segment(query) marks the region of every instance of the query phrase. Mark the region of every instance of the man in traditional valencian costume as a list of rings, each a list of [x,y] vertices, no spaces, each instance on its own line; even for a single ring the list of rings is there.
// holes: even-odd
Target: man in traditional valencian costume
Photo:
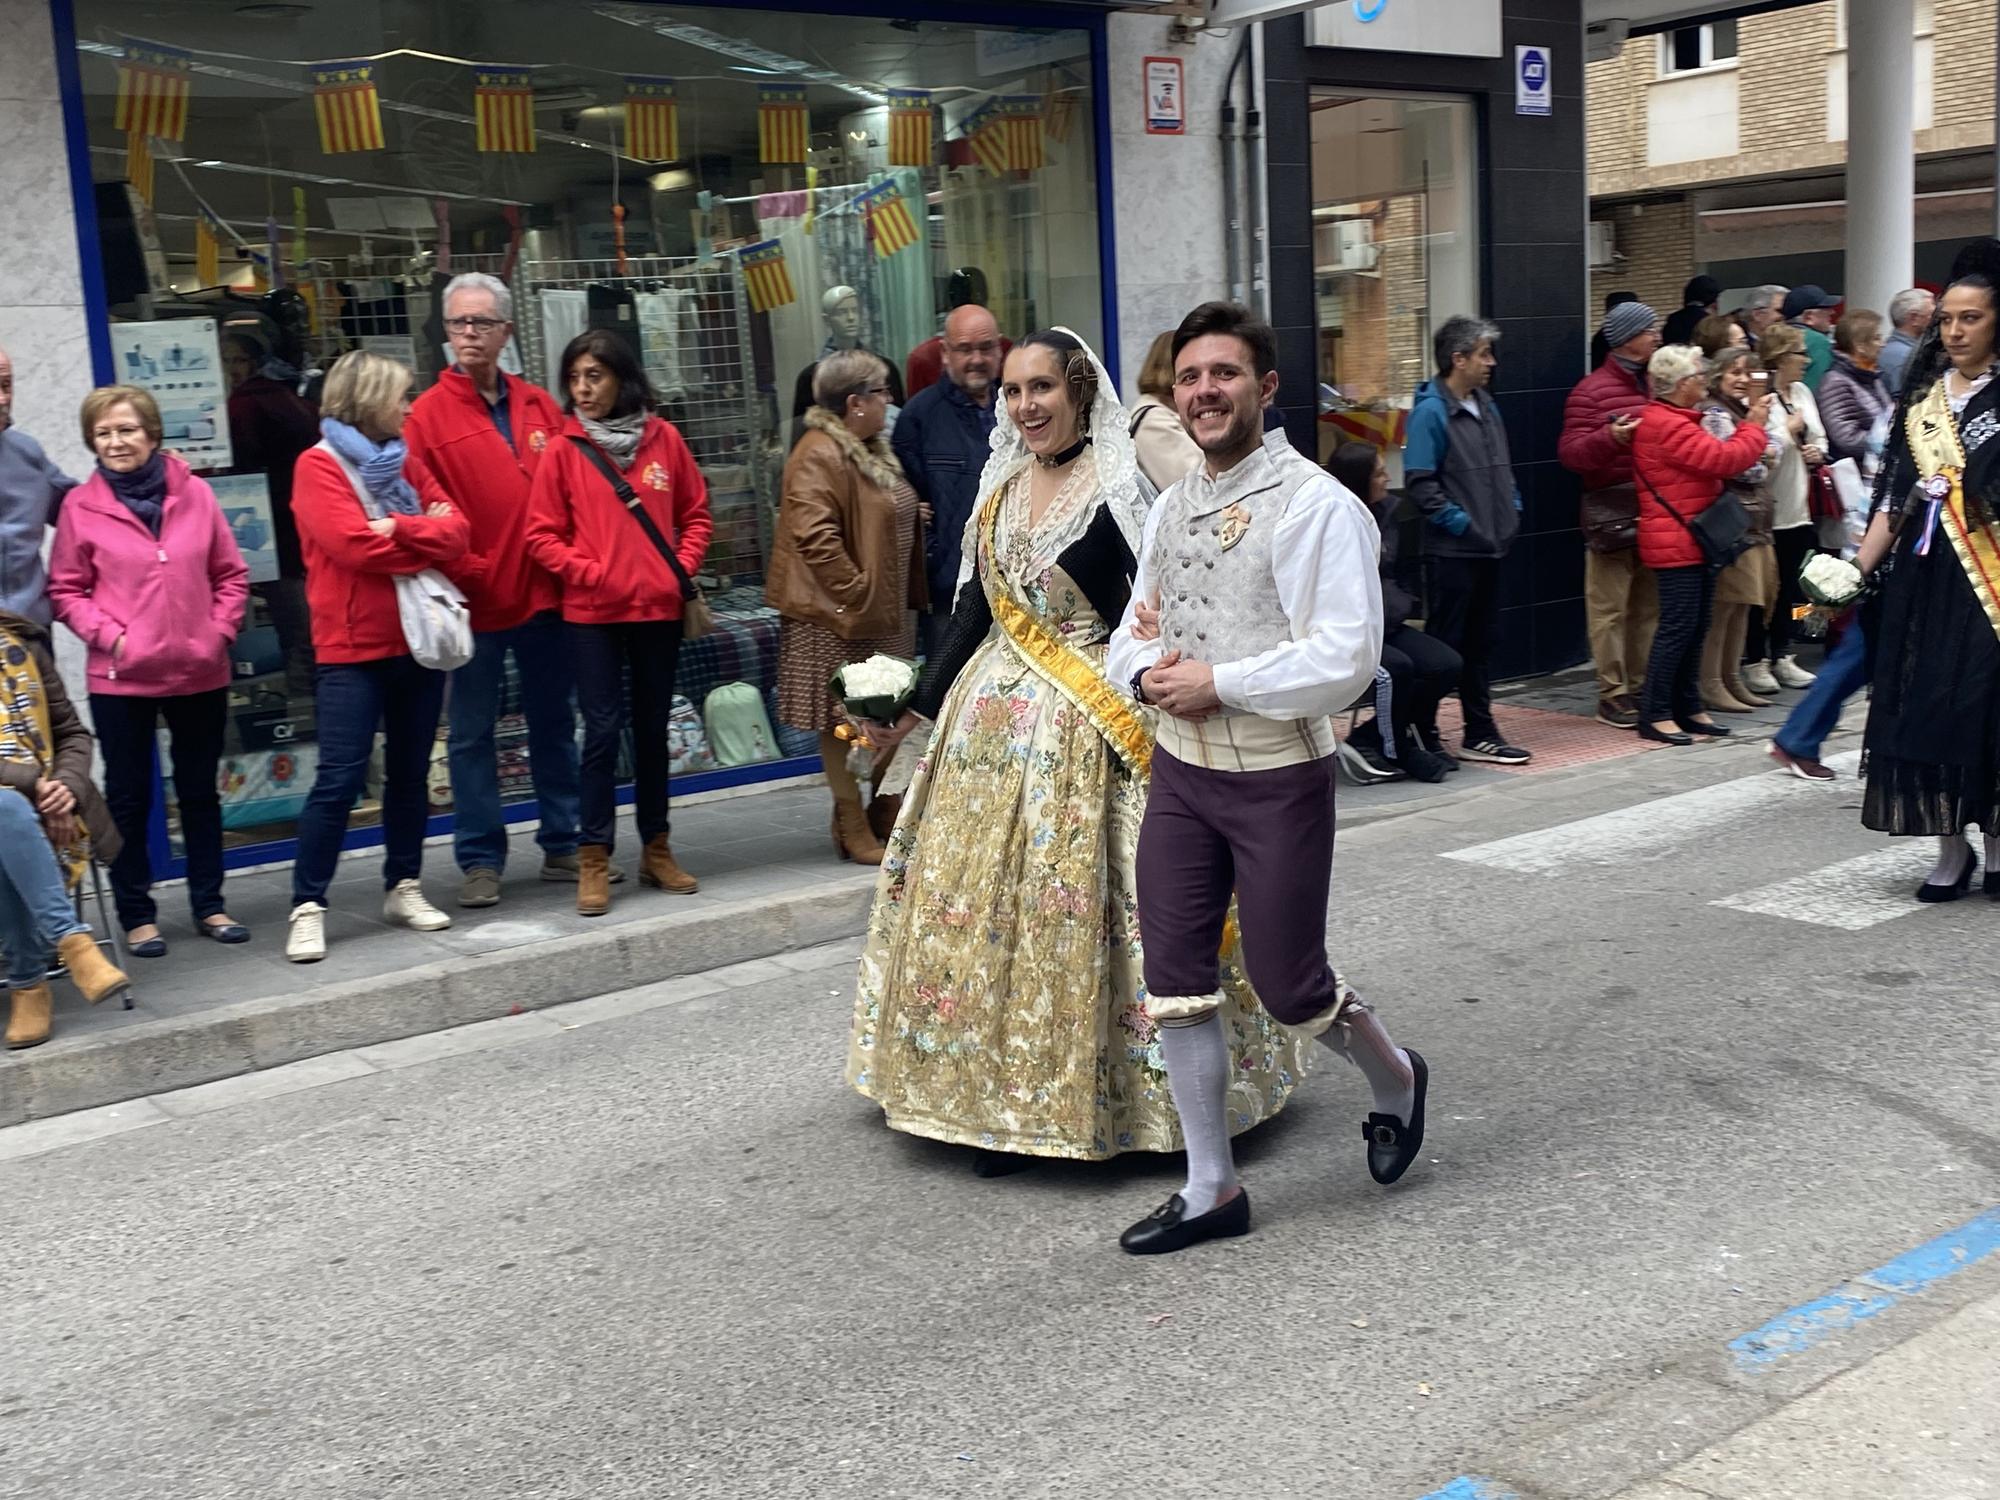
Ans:
[[[1250,1229],[1249,1198],[1236,1180],[1224,1107],[1232,1063],[1217,1014],[1223,998],[1219,958],[1233,894],[1247,975],[1272,1017],[1318,1038],[1361,1068],[1375,1099],[1364,1129],[1370,1173],[1386,1185],[1403,1175],[1422,1145],[1427,1068],[1420,1055],[1395,1047],[1378,1018],[1330,968],[1324,941],[1334,839],[1335,740],[1330,719],[1371,686],[1383,635],[1376,526],[1360,500],[1274,434],[1265,442],[1263,416],[1278,388],[1274,332],[1241,307],[1210,302],[1192,312],[1174,335],[1177,412],[1206,460],[1158,499],[1147,519],[1131,601],[1110,644],[1106,675],[1158,710],[1158,739],[1137,861],[1137,899],[1148,1001],[1188,1149],[1187,1185],[1120,1240],[1131,1254],[1161,1254]]]

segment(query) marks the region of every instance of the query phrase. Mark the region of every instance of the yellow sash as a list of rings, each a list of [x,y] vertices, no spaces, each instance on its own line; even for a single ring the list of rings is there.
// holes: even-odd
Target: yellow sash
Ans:
[[[38,776],[45,776],[54,757],[53,733],[45,686],[27,643],[0,628],[0,758],[33,763]],[[70,849],[55,851],[68,887],[74,890],[84,870],[87,851],[80,807],[77,818],[79,837]]]
[[[1905,429],[1920,479],[1944,478],[1949,490],[1939,507],[1939,524],[1951,541],[1975,595],[1996,633],[2000,635],[2000,526],[1969,517],[1962,485],[1966,459],[1956,420],[1951,411],[1942,377],[1910,411]]]
[[[988,498],[980,529],[987,565],[977,569],[995,619],[1030,667],[1087,717],[1123,762],[1139,777],[1150,776],[1153,735],[1125,694],[1113,687],[1090,661],[1048,629],[1032,611],[1019,603],[999,579],[997,535],[1005,488],[1004,484]]]

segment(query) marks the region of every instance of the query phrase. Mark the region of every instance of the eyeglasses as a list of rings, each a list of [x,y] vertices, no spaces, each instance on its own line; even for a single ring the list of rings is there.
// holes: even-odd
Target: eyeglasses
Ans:
[[[886,396],[891,394],[891,388],[886,384],[871,385],[864,388],[864,393],[871,396]]]
[[[958,357],[991,356],[998,352],[999,346],[997,342],[986,342],[974,344],[962,343],[945,345],[947,351]]]
[[[505,320],[483,317],[459,317],[444,319],[444,326],[447,331],[455,333],[471,333],[483,337],[501,328],[508,326]]]

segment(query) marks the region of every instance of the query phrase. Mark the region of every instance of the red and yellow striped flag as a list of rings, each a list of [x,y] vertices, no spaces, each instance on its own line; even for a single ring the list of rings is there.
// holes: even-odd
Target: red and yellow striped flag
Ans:
[[[220,264],[220,246],[215,224],[207,212],[199,211],[195,232],[196,282],[201,289],[221,285]]]
[[[364,61],[343,61],[318,64],[311,69],[315,108],[322,150],[325,155],[382,150],[385,144],[374,63]]]
[[[974,158],[994,176],[1004,175],[1010,168],[1011,138],[1003,115],[997,103],[987,103],[964,122],[963,133],[970,145]]]
[[[628,155],[643,161],[672,161],[680,157],[676,87],[671,78],[629,75],[625,78],[626,150]]]
[[[888,164],[893,167],[927,167],[933,165],[934,110],[931,91],[915,89],[889,89],[889,131]]]
[[[481,67],[475,70],[475,113],[477,148],[481,153],[534,153],[538,147],[533,114],[533,94],[530,70],[525,68]]]
[[[771,240],[743,248],[739,253],[739,263],[752,311],[766,313],[798,301],[781,241]]]
[[[759,85],[759,161],[765,164],[804,164],[808,154],[809,130],[806,84],[779,83]]]
[[[1059,144],[1067,144],[1072,128],[1077,101],[1075,93],[1069,90],[1062,90],[1049,97],[1044,118],[1044,130],[1048,139]]]
[[[118,87],[114,126],[135,135],[148,136],[179,143],[185,140],[191,76],[191,55],[181,50],[128,39],[123,44],[123,57],[118,66]]]
[[[1044,143],[1042,101],[1037,95],[1018,95],[1005,97],[1000,103],[1007,141],[1008,165],[1016,172],[1030,172],[1042,169],[1047,163]]]
[[[864,213],[878,259],[885,259],[919,242],[921,235],[905,198],[895,182],[882,182],[859,197],[858,204]]]
[[[126,179],[150,209],[155,204],[155,164],[148,137],[138,132],[130,132],[127,139]]]

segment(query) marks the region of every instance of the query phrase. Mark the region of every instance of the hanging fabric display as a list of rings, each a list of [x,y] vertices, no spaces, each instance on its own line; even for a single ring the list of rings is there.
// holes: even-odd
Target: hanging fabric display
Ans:
[[[538,147],[533,115],[533,94],[530,70],[523,68],[481,66],[475,70],[475,115],[478,150],[483,153],[534,153]]]
[[[759,161],[764,164],[804,164],[807,159],[809,134],[806,84],[781,83],[759,85]]]
[[[199,210],[195,232],[196,281],[201,288],[215,287],[221,283],[219,225],[204,208]]]
[[[671,78],[629,75],[625,77],[626,149],[628,155],[643,161],[671,161],[679,158],[678,109],[675,83]]]
[[[185,138],[191,75],[191,56],[186,51],[128,39],[123,42],[123,58],[119,64],[115,128],[180,144]]]
[[[1077,101],[1074,91],[1064,89],[1049,97],[1044,118],[1044,130],[1048,139],[1058,144],[1066,144],[1072,128]]]
[[[890,126],[888,162],[891,167],[927,167],[933,164],[934,111],[931,91],[918,89],[890,89],[888,93]]]
[[[1008,166],[1015,172],[1030,172],[1042,169],[1046,164],[1043,130],[1043,110],[1041,97],[1034,95],[1014,95],[1000,101],[1007,141]]]
[[[744,248],[739,253],[739,263],[752,310],[759,314],[797,302],[797,294],[789,272],[782,242],[774,239]]]
[[[963,123],[963,134],[970,145],[974,159],[992,175],[1001,176],[1009,170],[1011,139],[997,101],[984,104]]]
[[[874,245],[875,257],[885,259],[919,242],[921,236],[907,202],[894,181],[886,181],[864,193],[855,202],[863,213]]]
[[[126,179],[148,207],[153,207],[155,202],[155,164],[148,136],[132,131],[127,138]]]
[[[315,107],[322,152],[328,155],[379,150],[385,145],[374,63],[363,61],[342,61],[317,64],[311,71]]]
[[[801,232],[808,237],[814,234],[818,183],[818,168],[808,165],[805,171],[806,184],[804,209],[801,224]]]

